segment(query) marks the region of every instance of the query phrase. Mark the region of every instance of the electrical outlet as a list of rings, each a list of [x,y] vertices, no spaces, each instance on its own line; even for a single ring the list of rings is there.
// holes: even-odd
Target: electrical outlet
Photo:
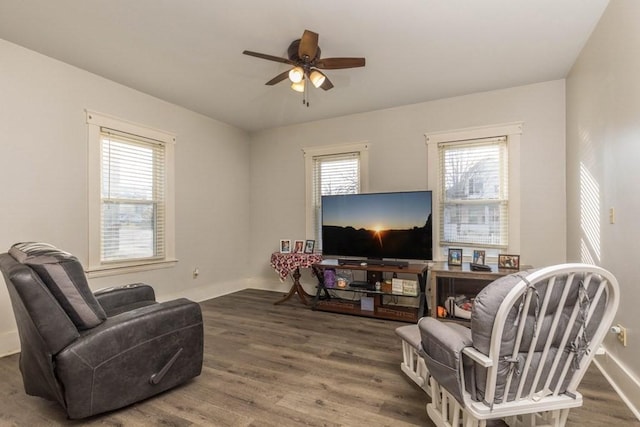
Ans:
[[[615,210],[612,206],[609,210],[609,218],[610,224],[614,224],[615,222]]]
[[[626,328],[619,324],[616,325],[617,331],[617,335],[618,339],[623,345],[625,348],[627,345],[627,339]]]

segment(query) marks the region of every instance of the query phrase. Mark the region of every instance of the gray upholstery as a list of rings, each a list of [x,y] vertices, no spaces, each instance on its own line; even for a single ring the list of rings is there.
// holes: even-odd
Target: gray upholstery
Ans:
[[[101,306],[109,317],[141,307],[155,303],[155,292],[151,286],[141,283],[136,283],[114,288],[102,289],[95,292],[94,295]]]
[[[0,264],[11,299],[21,344],[20,368],[26,393],[59,402],[64,408],[70,418],[81,418],[122,407],[169,389],[200,374],[203,360],[203,330],[201,310],[198,304],[184,298],[157,304],[152,287],[138,284],[91,293],[80,264],[75,257],[49,245],[37,244],[21,244],[4,254],[0,254]]]
[[[80,329],[85,329],[94,327],[106,320],[106,314],[90,290],[82,267],[77,258],[66,252],[57,249],[51,245],[43,243],[20,243],[12,246],[8,253],[19,262],[28,265],[35,270],[76,326]]]
[[[585,288],[582,274],[577,273],[569,285],[566,275],[558,275],[547,281],[541,281],[528,285],[532,301],[524,314],[525,293],[509,309],[501,338],[494,400],[488,404],[502,402],[505,395],[507,401],[513,401],[522,382],[524,389],[532,388],[537,367],[542,365],[547,373],[555,356],[559,355],[559,366],[564,366],[566,359],[575,355],[575,363],[569,364],[564,383],[559,384],[560,370],[556,370],[548,388],[564,393],[570,378],[584,352],[584,348],[598,326],[605,311],[606,298],[594,298],[598,288],[595,283]],[[484,355],[489,355],[494,322],[498,311],[509,293],[523,280],[528,283],[527,279],[535,270],[520,272],[497,279],[482,290],[475,299],[471,317],[470,329],[463,333],[460,325],[442,322],[431,318],[420,319],[419,323],[422,339],[423,356],[431,375],[453,395],[464,408],[463,389],[470,393],[472,400],[484,401],[487,381],[485,369],[474,369],[472,364],[464,366],[465,385],[460,382],[461,354],[463,347],[471,346]],[[573,324],[568,344],[561,348],[562,337],[569,326],[572,313],[586,314],[587,309],[594,310],[583,335],[577,333],[584,324],[584,318],[579,314]],[[532,355],[527,376],[523,377],[520,373],[531,349]],[[522,338],[516,349],[516,341],[519,325],[524,321]],[[548,289],[552,289],[546,310],[540,311]],[[559,321],[554,333],[550,332],[553,319],[557,312]],[[507,379],[510,373],[515,373],[510,389],[506,390]],[[598,300],[595,307],[581,307],[581,303]],[[534,392],[542,392],[545,381],[537,382]],[[565,303],[560,306],[562,294],[568,286]],[[549,343],[549,349],[543,361],[543,349]],[[534,339],[534,331],[539,328],[538,338]],[[552,279],[555,285],[548,286]]]
[[[544,316],[539,316],[537,312],[548,288],[548,282],[539,283],[535,285],[536,296],[527,313],[526,325],[516,361],[510,360],[518,325],[516,321],[521,306],[512,306],[502,337],[500,354],[501,358],[499,369],[495,401],[503,400],[506,377],[510,369],[518,370],[523,366],[533,339],[534,328],[541,324],[540,336],[546,338],[537,340],[530,371],[531,375],[525,379],[525,388],[533,382],[533,376],[541,361],[541,354],[544,346],[551,340],[550,352],[544,362],[552,360],[560,350],[564,352],[560,364],[562,366],[570,353],[567,349],[560,349],[559,345],[563,334],[567,328],[568,321],[577,301],[582,280],[574,280],[569,291],[566,304],[561,308],[562,314],[555,335],[549,333],[552,317],[558,309],[558,303],[566,281],[567,276],[559,276],[555,279],[556,284],[551,295],[549,305]],[[477,296],[472,313],[471,326],[473,345],[476,349],[485,354],[489,354],[489,342],[495,314],[505,296],[522,278],[527,276],[530,272],[522,272],[503,277],[491,283]],[[602,298],[584,335],[590,338],[604,313],[605,300]],[[481,369],[476,374],[476,385],[479,398],[483,398],[486,380]],[[512,400],[517,390],[518,382],[513,382],[506,401]],[[575,335],[584,322],[579,316],[573,327]],[[597,287],[592,286],[586,291],[590,301],[593,298]],[[571,364],[567,378],[571,377],[576,364]],[[550,383],[550,388],[554,389],[557,383],[557,378]],[[563,393],[567,384],[561,384],[559,391]],[[538,392],[543,388],[541,383]]]
[[[469,370],[471,365],[463,366],[462,350],[466,347],[472,345],[471,332],[467,327],[454,323],[441,323],[432,317],[424,317],[419,320],[418,325],[422,339],[422,350],[421,355],[425,360],[430,373],[443,386],[460,402],[462,402],[462,393],[464,389],[462,382],[461,369]],[[466,379],[471,375],[465,374]]]

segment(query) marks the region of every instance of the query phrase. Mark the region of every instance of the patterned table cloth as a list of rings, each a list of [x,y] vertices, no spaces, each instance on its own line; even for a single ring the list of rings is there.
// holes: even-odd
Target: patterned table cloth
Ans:
[[[317,253],[286,253],[274,252],[271,256],[271,265],[279,275],[281,281],[284,281],[289,274],[299,268],[307,268],[312,266],[313,264],[320,263],[323,259],[322,255]]]

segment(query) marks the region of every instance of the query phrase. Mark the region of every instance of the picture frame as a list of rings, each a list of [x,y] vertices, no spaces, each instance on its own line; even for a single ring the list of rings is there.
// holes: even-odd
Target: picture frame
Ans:
[[[451,266],[462,266],[463,251],[462,249],[452,248],[451,247],[448,251],[448,265]]]
[[[291,240],[289,239],[281,239],[280,242],[280,253],[291,253]]]
[[[306,240],[305,242],[304,253],[306,254],[310,254],[314,253],[315,244],[315,240]]]
[[[474,250],[473,253],[472,263],[475,264],[480,264],[484,265],[485,263],[485,254],[486,254],[485,250]]]
[[[507,269],[520,270],[520,255],[504,254],[498,254],[498,268]]]
[[[294,243],[292,252],[295,253],[302,253],[304,252],[304,248],[305,242],[302,240],[295,240]]]

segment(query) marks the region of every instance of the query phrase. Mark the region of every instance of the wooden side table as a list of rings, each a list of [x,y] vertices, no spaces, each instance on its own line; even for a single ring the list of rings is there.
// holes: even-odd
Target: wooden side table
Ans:
[[[299,280],[301,276],[300,272],[300,268],[308,268],[317,263],[320,263],[323,259],[321,254],[313,253],[309,254],[305,253],[286,253],[274,252],[271,256],[271,266],[275,269],[279,276],[281,281],[285,280],[287,276],[291,274],[293,281],[292,287],[286,295],[281,299],[273,304],[279,304],[284,302],[291,298],[296,293],[304,305],[309,305],[307,298],[312,299],[313,295],[308,294],[301,285]]]
[[[498,278],[520,271],[532,268],[530,265],[523,265],[520,270],[510,269],[498,268],[497,264],[489,264],[492,271],[472,271],[468,261],[459,266],[450,266],[445,262],[435,262],[430,268],[429,288],[431,299],[431,316],[438,318],[438,305],[442,302],[438,290],[438,279],[443,278],[450,280],[452,283],[456,279],[461,279],[474,280],[479,282],[483,282],[487,285]]]

